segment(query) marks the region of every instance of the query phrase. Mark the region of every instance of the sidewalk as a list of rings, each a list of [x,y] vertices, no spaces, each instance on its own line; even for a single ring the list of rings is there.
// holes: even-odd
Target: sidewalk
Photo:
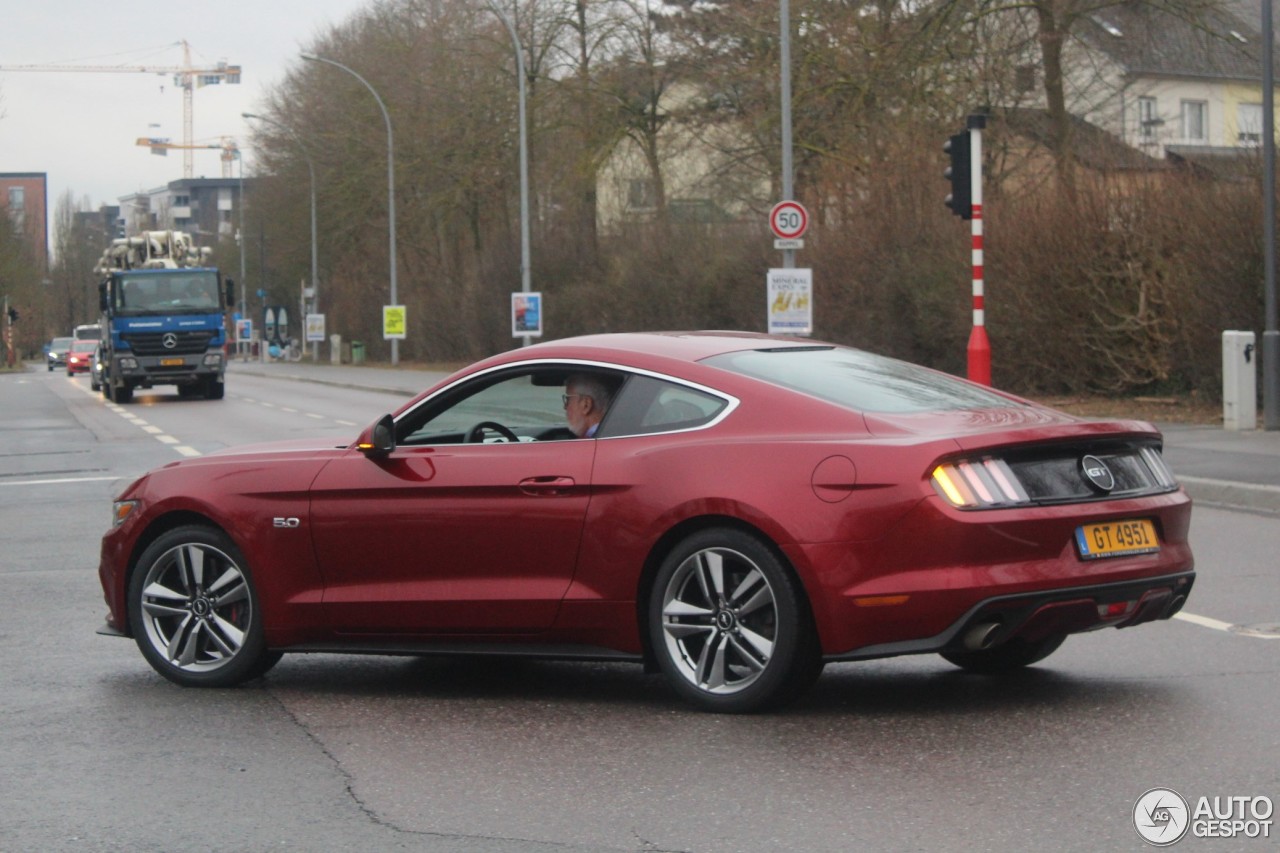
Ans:
[[[1198,502],[1236,507],[1280,514],[1280,431],[1228,431],[1216,426],[1157,423],[1165,438],[1165,458],[1189,494]],[[366,390],[375,389],[410,397],[429,387],[446,376],[446,372],[380,365],[336,365],[312,362],[305,358],[301,361],[268,363],[232,361],[228,371]]]

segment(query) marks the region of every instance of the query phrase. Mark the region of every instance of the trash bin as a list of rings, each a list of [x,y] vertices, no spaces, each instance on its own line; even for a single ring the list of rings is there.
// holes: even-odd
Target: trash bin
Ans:
[[[351,360],[353,364],[360,364],[364,362],[365,358],[365,346],[363,342],[353,340],[351,343]]]

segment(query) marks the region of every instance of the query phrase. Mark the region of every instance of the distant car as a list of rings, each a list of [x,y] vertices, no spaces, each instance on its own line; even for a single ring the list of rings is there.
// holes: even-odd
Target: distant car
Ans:
[[[90,378],[90,386],[92,391],[98,391],[102,390],[104,365],[102,358],[101,346],[99,342],[95,347],[91,357]]]
[[[1144,422],[1084,420],[932,370],[842,346],[746,332],[593,335],[518,348],[458,371],[343,445],[327,438],[267,444],[174,461],[143,476],[120,493],[101,549],[100,576],[109,612],[104,632],[134,637],[144,657],[163,676],[181,685],[223,687],[262,675],[286,652],[505,655],[636,662],[663,673],[675,693],[707,711],[742,712],[775,706],[804,692],[826,663],[933,653],[967,670],[988,673],[1023,668],[1053,653],[1069,634],[1167,619],[1183,606],[1196,577],[1188,535],[1192,503],[1161,458],[1161,433]],[[592,438],[574,426],[586,395],[608,409]]]
[[[90,372],[94,354],[99,344],[96,340],[87,339],[74,341],[66,355],[67,376],[73,376],[80,373]]]
[[[74,328],[74,338],[77,340],[99,340],[102,336],[101,325],[96,324],[91,324],[79,325]]]
[[[67,363],[67,352],[75,341],[72,337],[57,337],[51,340],[46,354],[48,370],[51,372],[59,367],[66,367]]]

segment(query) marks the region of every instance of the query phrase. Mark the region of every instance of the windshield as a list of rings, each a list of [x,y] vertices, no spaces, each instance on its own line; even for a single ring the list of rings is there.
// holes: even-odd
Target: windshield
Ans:
[[[1014,401],[953,377],[902,361],[844,347],[813,346],[733,352],[706,359],[704,363],[753,377],[832,402],[855,411],[867,413],[903,413],[965,409],[1004,408],[1019,404]]]
[[[130,315],[160,313],[206,313],[218,310],[220,304],[217,272],[210,270],[172,270],[139,274],[123,274],[117,280],[113,296],[115,312],[119,315]]]

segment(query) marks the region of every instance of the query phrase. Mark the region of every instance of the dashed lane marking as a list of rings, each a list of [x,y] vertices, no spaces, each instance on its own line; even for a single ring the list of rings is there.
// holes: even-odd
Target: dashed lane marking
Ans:
[[[1280,639],[1280,633],[1273,630],[1266,630],[1230,623],[1191,613],[1179,612],[1172,617],[1177,619],[1206,628],[1236,635],[1260,639]]]

